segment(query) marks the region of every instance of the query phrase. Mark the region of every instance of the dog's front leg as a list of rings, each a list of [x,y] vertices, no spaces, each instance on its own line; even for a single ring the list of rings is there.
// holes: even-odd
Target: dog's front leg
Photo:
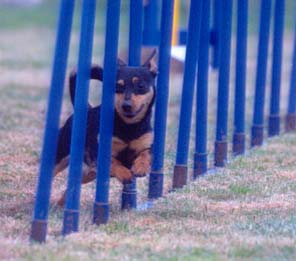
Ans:
[[[111,175],[112,177],[116,177],[119,181],[123,183],[127,183],[131,181],[132,177],[132,174],[130,170],[124,166],[122,164],[120,161],[113,157],[112,156],[111,169]]]
[[[131,169],[134,176],[138,177],[142,177],[149,174],[151,170],[151,158],[152,160],[150,149],[146,149],[139,154],[135,160],[133,165]]]

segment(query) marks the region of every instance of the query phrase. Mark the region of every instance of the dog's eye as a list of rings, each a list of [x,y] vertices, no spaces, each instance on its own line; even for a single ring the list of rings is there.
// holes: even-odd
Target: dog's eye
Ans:
[[[141,83],[140,83],[136,86],[135,91],[135,93],[140,94],[145,94],[147,91],[148,90],[145,84]]]

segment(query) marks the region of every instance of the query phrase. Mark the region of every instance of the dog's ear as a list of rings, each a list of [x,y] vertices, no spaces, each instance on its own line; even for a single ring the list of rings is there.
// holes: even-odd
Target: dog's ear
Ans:
[[[117,58],[117,65],[120,66],[127,66],[127,63],[121,59],[119,58]]]
[[[157,52],[157,51],[158,50],[154,49],[147,59],[142,66],[144,67],[148,67],[151,73],[155,76],[158,74],[158,69],[155,61],[154,58]]]

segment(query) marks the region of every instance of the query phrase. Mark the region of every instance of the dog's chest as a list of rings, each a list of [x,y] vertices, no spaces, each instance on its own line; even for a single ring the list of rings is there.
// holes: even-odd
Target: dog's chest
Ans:
[[[153,140],[153,136],[152,132],[149,132],[144,134],[138,138],[127,142],[115,136],[113,136],[112,141],[112,156],[117,157],[119,153],[125,150],[131,151],[135,153],[136,155],[140,153],[142,151],[151,147]]]

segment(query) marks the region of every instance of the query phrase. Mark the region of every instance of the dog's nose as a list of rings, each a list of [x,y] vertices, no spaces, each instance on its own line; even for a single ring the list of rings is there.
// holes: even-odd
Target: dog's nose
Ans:
[[[124,112],[131,112],[132,110],[132,108],[131,101],[127,100],[125,100],[122,105],[122,108]]]

